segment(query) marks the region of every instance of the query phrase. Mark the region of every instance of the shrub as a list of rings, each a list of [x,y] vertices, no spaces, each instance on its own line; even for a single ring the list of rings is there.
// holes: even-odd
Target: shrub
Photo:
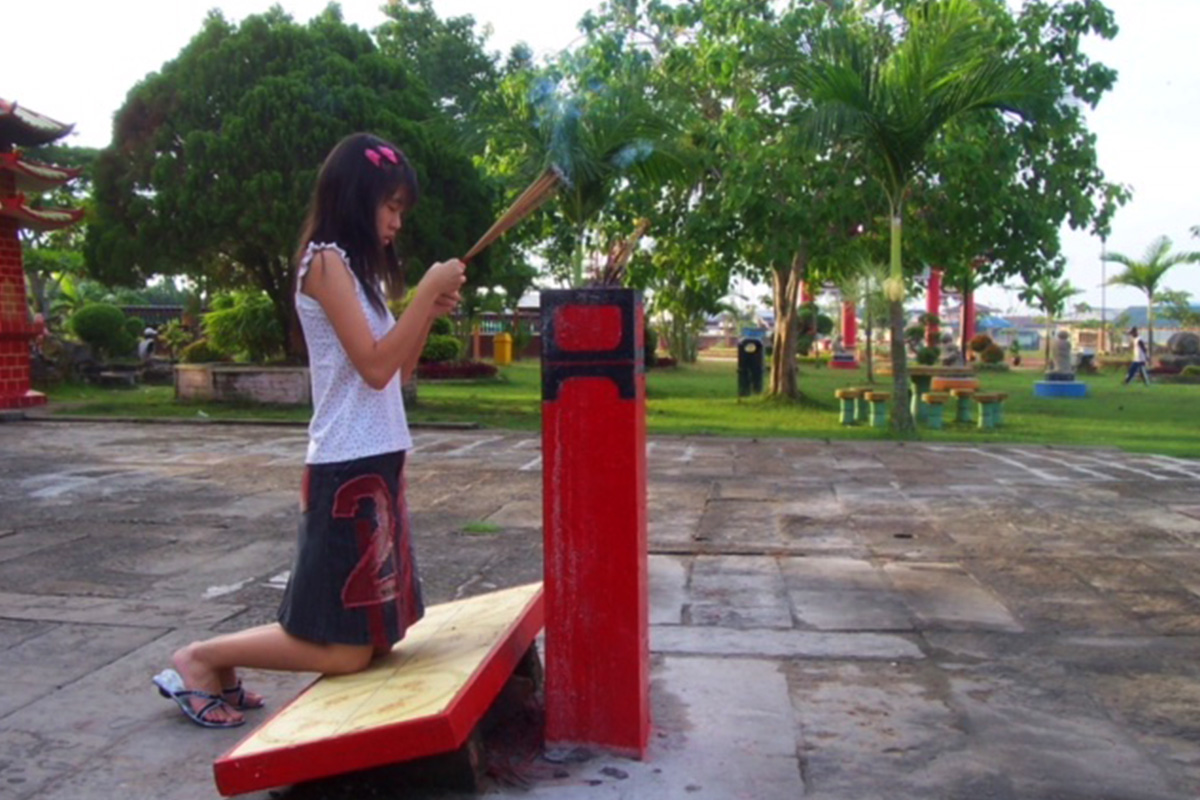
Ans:
[[[989,344],[979,352],[981,361],[985,364],[997,364],[1003,362],[1005,352],[1003,348],[989,339]]]
[[[490,378],[495,377],[499,370],[493,365],[488,363],[476,361],[457,361],[453,362],[431,362],[419,364],[416,373],[419,380],[440,380],[457,379],[461,380]]]
[[[656,353],[657,349],[658,339],[656,331],[651,327],[647,326],[644,331],[644,364],[646,368],[654,367],[657,361],[657,357]]]
[[[431,334],[428,338],[420,357],[421,363],[439,363],[457,361],[462,357],[464,347],[461,342],[454,336],[439,334]]]
[[[1200,365],[1187,365],[1180,371],[1180,375],[1190,377],[1200,378]]]
[[[72,331],[83,341],[91,347],[98,357],[106,356],[110,357],[126,355],[133,351],[137,343],[136,338],[127,331],[125,326],[126,320],[124,313],[116,306],[105,303],[89,303],[78,310],[70,319],[69,325]]]
[[[193,341],[195,337],[189,329],[182,324],[181,320],[175,319],[168,322],[160,332],[159,337],[174,357],[179,357],[185,347]]]
[[[215,297],[212,310],[204,316],[204,330],[207,338],[214,349],[222,353],[235,354],[251,362],[262,363],[282,352],[284,342],[283,331],[275,315],[274,307],[269,297],[262,291],[237,291]]]
[[[431,335],[454,335],[454,330],[453,325],[451,321],[448,317],[443,315],[435,318],[431,326],[430,331]]]
[[[205,339],[199,339],[183,349],[179,359],[184,363],[189,364],[208,363],[226,360],[226,356],[214,347]]]

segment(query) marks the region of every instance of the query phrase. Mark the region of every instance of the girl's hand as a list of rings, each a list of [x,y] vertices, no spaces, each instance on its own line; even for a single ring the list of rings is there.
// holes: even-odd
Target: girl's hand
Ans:
[[[439,295],[433,304],[434,314],[435,317],[445,316],[453,312],[461,301],[461,296],[458,291],[453,293]]]
[[[449,261],[436,263],[428,269],[418,286],[432,292],[436,295],[457,295],[459,289],[465,282],[465,264],[456,258]]]

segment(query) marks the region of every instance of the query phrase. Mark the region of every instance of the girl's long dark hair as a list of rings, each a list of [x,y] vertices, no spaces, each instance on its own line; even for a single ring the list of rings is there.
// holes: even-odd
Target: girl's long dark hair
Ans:
[[[327,156],[319,172],[307,215],[302,227],[295,261],[298,265],[310,242],[337,243],[346,253],[350,266],[374,308],[383,311],[387,297],[397,297],[404,289],[403,271],[395,252],[395,241],[385,248],[379,240],[376,223],[378,209],[386,200],[399,195],[405,215],[416,205],[419,194],[417,178],[411,165],[400,149],[387,141],[368,133],[356,133],[343,138]],[[395,162],[386,156],[388,151],[396,156]]]

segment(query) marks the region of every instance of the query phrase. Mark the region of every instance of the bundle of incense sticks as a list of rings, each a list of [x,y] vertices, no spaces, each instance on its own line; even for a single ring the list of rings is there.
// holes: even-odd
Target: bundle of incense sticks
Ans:
[[[469,251],[462,260],[467,262],[550,198],[563,181],[562,173],[553,166],[544,171],[514,202]]]

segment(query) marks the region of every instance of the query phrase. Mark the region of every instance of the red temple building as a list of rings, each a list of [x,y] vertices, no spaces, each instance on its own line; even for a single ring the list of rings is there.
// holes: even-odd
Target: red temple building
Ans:
[[[63,124],[0,98],[0,410],[25,408],[45,403],[46,397],[30,387],[30,342],[42,332],[42,324],[32,321],[26,300],[26,288],[19,231],[23,229],[41,231],[61,229],[77,223],[83,216],[83,210],[39,208],[30,205],[28,195],[50,190],[78,176],[79,171],[36,162],[23,157],[19,148],[49,144],[70,132],[73,126]]]

